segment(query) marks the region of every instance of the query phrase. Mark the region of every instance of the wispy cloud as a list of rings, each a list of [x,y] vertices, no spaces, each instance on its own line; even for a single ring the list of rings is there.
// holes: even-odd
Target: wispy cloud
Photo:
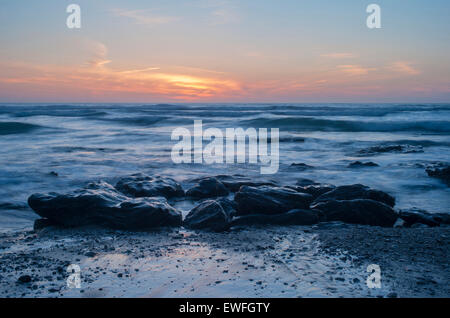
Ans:
[[[392,71],[408,75],[417,75],[421,73],[420,71],[415,68],[411,65],[413,63],[406,61],[396,61],[388,66],[387,68]]]
[[[239,21],[239,16],[236,4],[235,4],[228,0],[202,0],[197,3],[199,7],[205,9],[210,10],[210,24],[214,25],[218,25],[232,23]]]
[[[355,58],[358,56],[352,53],[328,53],[326,54],[321,54],[320,56],[325,58],[338,59],[342,59]]]
[[[111,60],[107,59],[108,50],[106,46],[106,45],[100,42],[95,42],[93,41],[89,44],[93,53],[93,58],[88,61],[88,64],[93,67],[101,67],[111,62]]]
[[[155,14],[153,10],[131,10],[115,9],[110,10],[115,16],[128,18],[134,21],[135,23],[143,25],[158,25],[170,23],[178,20],[178,17],[159,15]]]
[[[369,72],[374,71],[377,69],[375,68],[370,68],[364,67],[360,65],[340,65],[336,67],[343,72],[350,75],[367,75]]]

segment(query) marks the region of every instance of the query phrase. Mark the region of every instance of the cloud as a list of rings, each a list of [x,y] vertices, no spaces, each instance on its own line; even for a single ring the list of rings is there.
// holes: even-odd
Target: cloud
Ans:
[[[227,0],[203,0],[198,2],[198,7],[209,10],[210,12],[210,24],[215,25],[227,24],[232,23],[239,21],[239,16],[237,10],[237,6],[229,1]]]
[[[88,61],[88,65],[89,65],[93,67],[101,67],[111,62],[111,60],[108,60],[107,57],[108,51],[107,47],[103,43],[94,41],[89,41],[88,46],[90,47],[89,50],[92,51],[93,57]]]
[[[377,69],[375,68],[367,68],[360,65],[340,65],[336,67],[343,72],[350,75],[367,75],[369,72],[374,71]]]
[[[411,65],[413,63],[406,61],[396,61],[388,66],[387,68],[392,71],[395,72],[404,74],[409,75],[417,75],[421,73],[420,71],[416,69]]]
[[[329,53],[327,54],[321,54],[320,56],[322,57],[334,59],[342,59],[355,58],[358,56],[352,53]]]
[[[51,96],[55,90],[69,94],[75,94],[83,96],[108,96],[112,95],[133,98],[137,96],[146,96],[150,98],[180,100],[197,100],[220,97],[229,94],[239,94],[241,88],[239,83],[213,71],[199,69],[188,71],[189,68],[177,67],[146,67],[135,69],[114,70],[105,63],[100,65],[90,62],[83,67],[65,67],[53,65],[37,65],[21,63],[14,64],[10,63],[4,65],[0,62],[0,68],[3,72],[0,76],[0,83],[8,85],[15,85],[12,90],[24,88],[25,84],[31,91],[47,92]]]
[[[110,10],[115,16],[128,18],[132,20],[136,23],[142,25],[147,25],[151,26],[154,25],[158,25],[170,23],[178,20],[178,17],[168,16],[162,16],[153,14],[153,10],[131,10],[115,9]]]

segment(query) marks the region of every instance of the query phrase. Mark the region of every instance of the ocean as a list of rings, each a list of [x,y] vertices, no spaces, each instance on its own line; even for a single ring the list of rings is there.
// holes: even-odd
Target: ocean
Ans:
[[[113,183],[121,177],[138,172],[172,177],[187,188],[193,178],[223,174],[240,174],[263,180],[273,180],[285,185],[294,184],[301,178],[338,185],[360,183],[389,193],[396,197],[398,209],[416,207],[434,213],[439,212],[450,213],[450,188],[440,180],[429,177],[425,171],[426,167],[448,164],[450,160],[450,104],[0,104],[0,231],[15,231],[31,228],[36,215],[27,207],[27,197],[36,192],[65,192],[84,186],[87,182],[101,179]],[[280,133],[279,158],[279,171],[272,175],[261,175],[259,164],[174,164],[171,158],[172,147],[178,142],[171,140],[172,131],[178,127],[193,128],[194,120],[202,120],[204,128],[278,128]],[[373,162],[377,166],[357,167],[348,166],[354,161]],[[192,206],[184,204],[179,207],[185,214]]]

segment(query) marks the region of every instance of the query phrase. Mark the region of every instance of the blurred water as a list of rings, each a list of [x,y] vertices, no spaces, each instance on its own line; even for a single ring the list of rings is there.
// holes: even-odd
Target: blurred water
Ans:
[[[191,178],[205,175],[228,174],[241,174],[280,181],[285,184],[294,184],[299,177],[338,185],[360,183],[389,192],[397,198],[397,207],[403,208],[415,206],[434,212],[450,212],[450,189],[440,181],[428,177],[424,167],[434,162],[450,162],[450,104],[417,105],[407,104],[183,104],[176,105],[96,104],[75,105],[2,104],[0,110],[0,229],[16,229],[29,226],[35,215],[26,208],[26,198],[34,192],[65,191],[82,186],[89,181],[101,179],[113,182],[121,176],[137,172],[170,176],[185,184]],[[175,141],[171,141],[170,136],[175,127],[185,127],[192,130],[195,119],[203,120],[204,129],[211,127],[224,128],[231,127],[280,128],[280,170],[276,175],[260,176],[260,166],[244,164],[226,165],[172,164],[170,153]],[[393,152],[363,155],[359,151],[381,145],[402,145],[411,150],[407,153]],[[356,160],[376,162],[380,167],[357,169],[346,168],[349,163]],[[306,170],[290,167],[291,163],[305,163],[315,168]]]

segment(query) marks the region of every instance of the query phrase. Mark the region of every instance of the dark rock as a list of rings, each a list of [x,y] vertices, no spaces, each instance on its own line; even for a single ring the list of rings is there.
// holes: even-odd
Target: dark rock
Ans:
[[[237,207],[237,203],[226,198],[220,198],[216,200],[222,207],[226,214],[231,218],[235,216],[236,215]]]
[[[286,213],[270,215],[264,214],[257,214],[241,216],[233,219],[230,226],[264,225],[310,225],[318,223],[320,220],[320,216],[321,212],[316,210],[306,210],[296,209],[290,211]]]
[[[331,200],[347,200],[364,199],[368,199],[381,202],[386,204],[392,207],[395,205],[395,198],[384,192],[377,190],[373,190],[366,186],[359,184],[352,185],[340,186],[331,191],[328,192],[321,195],[315,200],[313,204],[314,204]]]
[[[184,192],[180,184],[170,178],[163,178],[159,176],[152,177],[139,173],[120,179],[116,185],[116,189],[123,193],[123,194],[138,198],[139,197],[153,197],[162,196],[166,198],[180,197],[184,196]]]
[[[223,183],[213,177],[210,177],[199,180],[198,184],[197,184],[186,192],[186,196],[194,198],[210,198],[224,196],[226,196],[230,193]]]
[[[440,224],[444,224],[449,225],[450,223],[450,214],[448,213],[434,213],[433,215],[434,219],[438,221]]]
[[[28,205],[40,216],[48,219],[57,224],[62,226],[73,227],[87,225],[96,225],[114,228],[132,230],[141,230],[164,226],[177,226],[181,225],[181,213],[169,205],[164,197],[142,198],[130,198],[120,193],[112,186],[104,182],[89,184],[86,188],[66,194],[51,193],[47,194],[34,194],[28,198]]]
[[[374,146],[367,149],[363,149],[358,152],[361,155],[367,156],[380,154],[383,153],[388,153],[392,152],[397,153],[416,153],[423,152],[423,148],[421,146],[403,145],[380,145],[378,146]]]
[[[315,199],[321,195],[330,191],[336,188],[334,185],[329,185],[325,184],[321,185],[317,185],[299,186],[286,186],[298,192],[305,193],[312,195],[313,199]]]
[[[287,212],[294,209],[308,209],[313,198],[310,194],[295,192],[297,191],[284,187],[275,187],[267,186],[255,187],[243,186],[235,196],[235,200],[238,204],[237,211],[237,215],[262,214],[279,214]]]
[[[406,210],[400,210],[399,213],[399,217],[405,222],[404,226],[406,227],[410,227],[415,224],[418,223],[427,225],[432,227],[440,225],[439,218],[434,218],[436,217],[432,214],[420,209],[414,208]]]
[[[186,228],[197,229],[204,229],[218,232],[227,230],[229,228],[231,217],[231,211],[227,209],[224,209],[220,202],[221,201],[208,200],[203,202],[199,205],[191,210],[184,220],[183,224]]]
[[[31,276],[27,275],[23,275],[19,277],[18,280],[19,283],[30,283],[32,280]]]
[[[388,227],[392,227],[398,218],[398,214],[389,206],[383,203],[377,201],[366,199],[358,199],[356,200],[352,200],[340,201],[334,200],[318,203],[312,206],[312,208],[322,211],[327,221],[341,221],[346,223]]]
[[[272,181],[258,181],[246,176],[240,175],[218,175],[214,177],[218,180],[231,192],[237,192],[240,188],[240,187],[245,185],[248,186],[252,186],[256,187],[266,185],[272,186],[276,186],[276,183]],[[204,179],[210,178],[211,177],[201,178],[192,180],[198,182]]]
[[[86,257],[95,257],[97,254],[94,252],[91,251],[84,254]]]
[[[34,221],[34,225],[33,227],[34,231],[37,231],[48,227],[57,225],[56,223],[51,220],[44,218],[40,219],[38,219]]]
[[[450,185],[450,166],[446,166],[448,167],[440,168],[430,168],[426,169],[427,174],[431,177],[437,178],[442,180],[449,185]]]
[[[373,162],[368,162],[354,161],[348,165],[348,168],[354,168],[371,167],[378,167],[379,165]]]
[[[290,168],[294,168],[298,170],[302,171],[310,169],[312,169],[315,167],[306,164],[304,163],[292,163],[290,166]]]

